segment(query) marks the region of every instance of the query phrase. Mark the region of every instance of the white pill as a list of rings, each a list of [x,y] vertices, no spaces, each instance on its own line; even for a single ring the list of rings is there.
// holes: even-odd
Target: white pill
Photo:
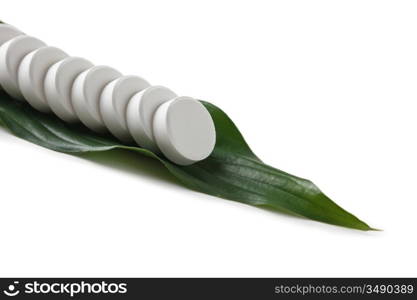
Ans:
[[[42,112],[49,112],[50,108],[45,97],[44,86],[44,81],[47,71],[52,65],[69,56],[64,52],[58,48],[46,46],[38,49],[31,52],[24,57],[19,67],[18,74],[18,81],[20,89],[25,99],[36,109]]]
[[[127,142],[132,141],[132,138],[127,127],[126,115],[126,111],[129,100],[137,93],[150,86],[150,84],[145,80],[137,76],[123,76],[109,83],[103,90],[100,100],[100,111],[106,126],[113,135],[122,141]]]
[[[99,104],[102,91],[107,84],[117,78],[123,75],[115,69],[105,66],[95,66],[81,73],[75,80],[72,89],[72,103],[77,116],[85,126],[94,131],[101,133],[107,131],[100,112],[100,106]]]
[[[152,151],[158,151],[158,147],[154,139],[153,130],[153,119],[156,109],[162,104],[178,96],[175,93],[166,87],[158,86],[151,86],[133,96],[128,104],[127,111],[127,123],[129,131],[136,142],[141,146]]]
[[[63,120],[69,122],[75,122],[79,120],[74,110],[71,99],[71,93],[73,84],[76,78],[79,74],[94,66],[92,63],[85,59],[77,57],[68,57],[56,63],[49,68],[45,78],[44,85],[45,95],[49,106],[56,115]]]
[[[0,46],[4,44],[4,43],[17,36],[25,34],[13,26],[6,24],[4,24],[0,23]]]
[[[153,131],[158,146],[165,156],[172,161],[180,165],[188,165],[207,158],[212,152],[214,148],[216,140],[216,135],[214,123],[207,109],[198,101],[189,97],[178,97],[161,105],[156,111],[153,122]]]
[[[11,96],[19,100],[24,100],[23,96],[18,85],[18,72],[19,66],[24,57],[31,52],[47,45],[45,43],[33,37],[25,35],[20,35],[4,43],[0,48],[0,83],[5,91]]]

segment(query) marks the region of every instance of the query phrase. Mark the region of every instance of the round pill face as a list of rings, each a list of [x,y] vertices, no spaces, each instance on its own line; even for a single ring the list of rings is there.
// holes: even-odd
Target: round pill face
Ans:
[[[30,53],[24,57],[19,67],[18,74],[18,80],[19,86],[24,97],[34,108],[42,112],[49,112],[50,110],[49,106],[47,103],[44,91],[44,81],[47,71],[52,65],[68,56],[66,53],[59,49],[54,47],[42,47]]]
[[[79,120],[75,113],[71,99],[71,92],[74,81],[77,76],[84,71],[94,66],[92,63],[82,58],[74,57],[69,57],[56,63],[50,67],[46,75],[44,83],[44,87],[46,99],[49,106],[54,113],[63,120],[67,122],[75,122]]]
[[[161,105],[156,111],[153,122],[153,130],[156,141],[160,149],[167,158],[180,165],[188,165],[204,159],[208,157],[214,149],[216,138],[215,128],[211,116],[205,107],[198,101],[189,97],[178,97]]]
[[[94,131],[101,133],[107,130],[102,118],[100,111],[100,95],[106,85],[110,82],[123,75],[115,69],[105,66],[95,66],[81,73],[75,80],[72,89],[72,104],[77,116],[85,126]]]
[[[19,66],[24,57],[29,53],[33,51],[42,47],[46,46],[46,44],[39,40],[33,37],[24,35],[19,36],[15,37],[3,44],[0,48],[0,83],[5,91],[11,96],[15,98],[15,99],[24,100],[23,96],[18,85],[18,72]]]
[[[123,76],[109,83],[103,90],[100,100],[100,111],[106,126],[113,135],[122,141],[127,142],[133,140],[127,128],[126,113],[128,103],[132,96],[150,86],[149,83],[140,77],[134,76]]]
[[[162,104],[178,96],[175,93],[169,89],[161,86],[151,86],[133,96],[128,104],[127,111],[127,124],[130,133],[136,142],[138,144],[142,147],[154,151],[158,151],[158,146],[154,140],[152,124],[153,119],[156,109]]]
[[[23,34],[21,31],[14,27],[10,25],[6,24],[0,24],[0,46],[1,46],[6,42],[15,37]]]

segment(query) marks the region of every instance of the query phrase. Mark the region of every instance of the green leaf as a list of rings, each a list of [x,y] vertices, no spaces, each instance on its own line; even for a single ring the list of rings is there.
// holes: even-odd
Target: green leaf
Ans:
[[[111,137],[100,136],[79,125],[69,125],[52,115],[40,113],[35,110],[25,103],[14,100],[0,90],[0,120],[14,135],[36,144],[59,152],[72,153],[107,151],[114,149],[123,149],[151,157],[158,160],[170,172],[189,188],[212,195],[278,211],[293,214],[322,222],[362,230],[373,230],[368,225],[340,207],[327,197],[310,181],[286,173],[265,164],[253,153],[232,121],[224,112],[212,104],[202,101],[212,116],[216,127],[217,137],[216,146],[211,156],[203,161],[189,166],[179,166],[172,163],[161,155],[133,145],[123,145]]]

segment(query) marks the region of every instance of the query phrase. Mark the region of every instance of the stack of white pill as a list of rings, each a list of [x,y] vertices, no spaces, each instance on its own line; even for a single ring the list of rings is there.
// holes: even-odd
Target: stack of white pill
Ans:
[[[135,142],[142,147],[155,151],[160,151],[170,160],[181,165],[188,165],[204,159],[210,155],[214,148],[216,137],[214,123],[208,111],[200,102],[190,97],[178,96],[170,89],[160,86],[152,86],[145,80],[137,76],[124,76],[115,69],[105,66],[95,66],[86,59],[70,56],[60,49],[48,46],[38,39],[27,35],[14,27],[6,24],[0,24],[0,83],[3,89],[15,99],[26,101],[37,110],[45,113],[52,112],[66,122],[81,122],[90,129],[99,133],[109,132],[123,142]]]

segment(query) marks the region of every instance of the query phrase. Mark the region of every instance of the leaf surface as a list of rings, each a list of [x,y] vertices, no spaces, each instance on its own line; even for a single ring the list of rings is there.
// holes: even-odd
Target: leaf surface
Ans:
[[[110,151],[114,149],[123,149],[154,158],[164,165],[166,169],[170,172],[189,188],[208,194],[245,203],[251,205],[305,217],[314,220],[327,223],[362,230],[373,230],[368,225],[336,204],[324,194],[310,181],[289,174],[265,164],[252,152],[238,129],[227,115],[217,107],[205,101],[201,101],[209,111],[215,123],[217,138],[215,149],[209,158],[190,166],[178,166],[160,155],[134,145],[124,145],[111,137],[105,137],[93,133],[81,125],[68,125],[53,115],[45,114],[38,112],[27,104],[16,101],[0,90],[0,120],[12,133],[21,138],[52,150],[67,153],[82,153],[87,152]]]

